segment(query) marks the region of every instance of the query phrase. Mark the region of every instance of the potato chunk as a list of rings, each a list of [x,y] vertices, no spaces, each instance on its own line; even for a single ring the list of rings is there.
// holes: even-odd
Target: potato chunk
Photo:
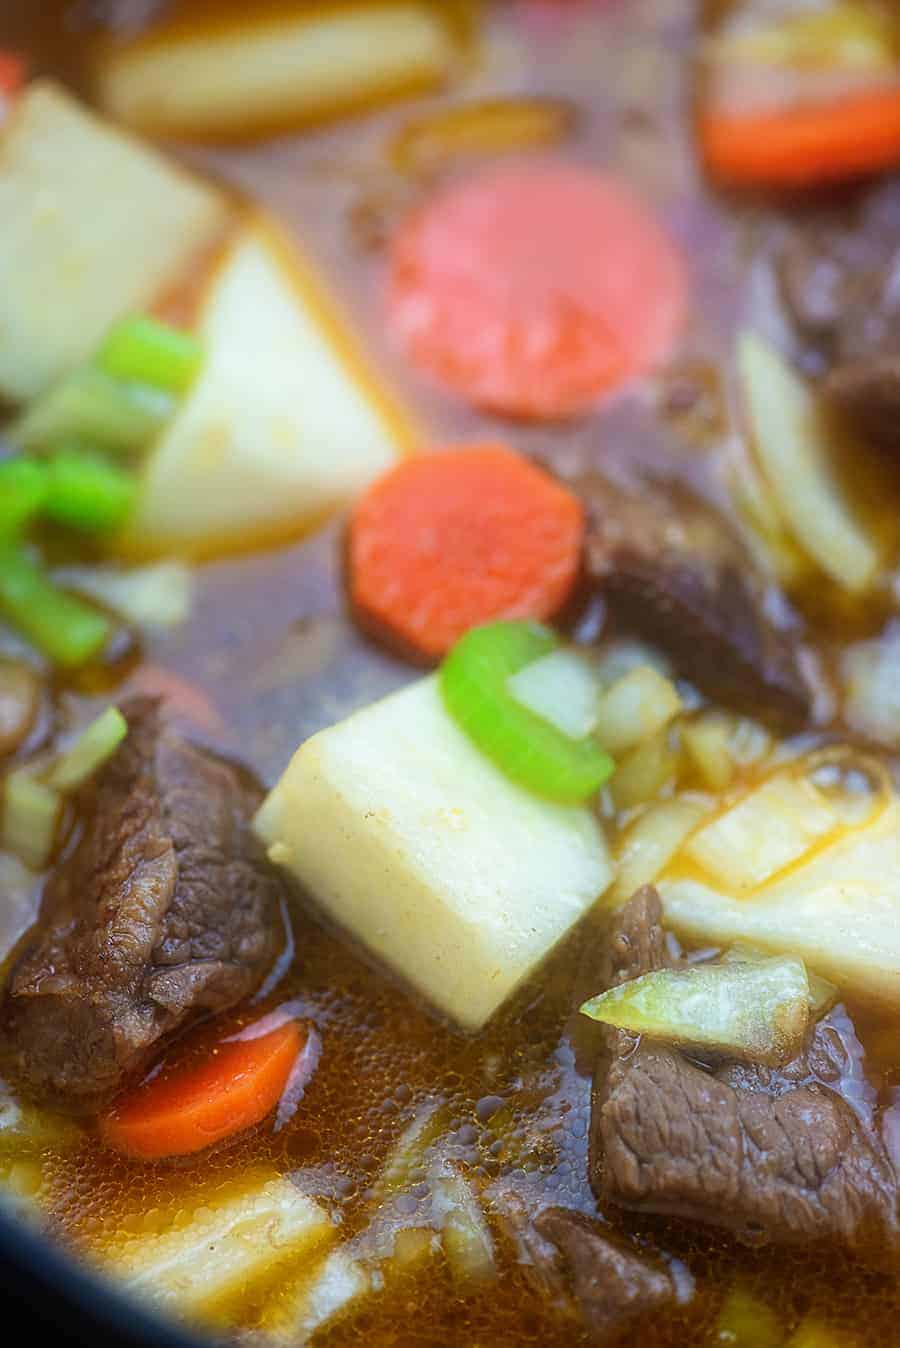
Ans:
[[[269,6],[247,7],[231,22],[219,15],[204,23],[162,25],[138,42],[111,44],[98,58],[96,87],[101,104],[117,118],[151,134],[241,138],[284,125],[313,120],[443,82],[460,63],[459,5],[445,0],[384,0],[380,3],[294,4],[290,16]]]
[[[304,743],[257,815],[256,827],[274,861],[290,870],[334,917],[452,1019],[468,1030],[477,1030],[530,973],[611,882],[612,868],[599,824],[587,808],[561,806],[535,798],[506,779],[463,735],[444,708],[435,677],[429,677],[363,710]]]
[[[225,197],[95,116],[50,82],[37,82],[18,99],[0,138],[0,392],[10,400],[27,400],[90,355],[112,322],[127,312],[145,308],[225,226],[230,212]]]
[[[235,1299],[266,1283],[278,1271],[322,1249],[335,1236],[335,1228],[327,1212],[284,1178],[259,1178],[252,1187],[221,1197],[213,1197],[196,1211],[187,1225],[175,1224],[154,1235],[136,1238],[119,1250],[109,1250],[105,1263],[109,1271],[125,1281],[129,1289],[161,1309],[189,1318],[218,1321],[229,1318],[228,1311]]]
[[[139,501],[124,547],[137,552],[175,551],[207,554],[296,534],[364,488],[415,441],[412,426],[374,380],[305,260],[267,219],[260,216],[238,235],[209,289],[198,331],[206,349],[206,365],[196,385],[147,461]]]
[[[677,872],[678,862],[669,875],[657,882],[664,903],[665,921],[680,935],[702,944],[726,945],[741,939],[768,951],[801,957],[811,969],[834,982],[843,993],[900,1011],[900,802],[895,797],[869,824],[841,831],[837,840],[815,849],[809,862],[801,862],[745,897]]]

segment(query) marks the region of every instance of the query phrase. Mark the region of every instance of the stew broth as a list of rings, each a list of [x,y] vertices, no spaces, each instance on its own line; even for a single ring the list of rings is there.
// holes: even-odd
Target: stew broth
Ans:
[[[491,5],[470,71],[458,90],[370,110],[364,117],[240,147],[180,145],[184,161],[270,207],[296,230],[333,283],[379,364],[413,404],[435,443],[507,437],[569,479],[601,462],[620,478],[685,482],[730,512],[722,474],[729,441],[730,369],[721,361],[743,320],[774,324],[767,248],[781,228],[781,211],[763,202],[734,202],[712,191],[696,163],[691,117],[702,16],[683,0],[545,4],[510,2]],[[573,1011],[588,994],[605,924],[603,913],[590,917],[508,1007],[474,1038],[457,1034],[322,923],[312,909],[291,915],[294,961],[265,996],[224,1020],[230,1030],[293,998],[323,1036],[323,1058],[295,1115],[281,1132],[254,1131],[228,1149],[176,1166],[145,1167],[100,1150],[89,1133],[75,1151],[50,1156],[41,1197],[54,1235],[86,1255],[151,1229],[159,1210],[180,1203],[185,1210],[256,1164],[303,1173],[302,1183],[338,1205],[345,1237],[365,1228],[372,1214],[372,1188],[390,1148],[422,1107],[439,1101],[453,1149],[484,1187],[504,1177],[625,1229],[671,1266],[685,1302],[623,1340],[653,1348],[710,1342],[722,1297],[738,1277],[760,1291],[790,1328],[811,1308],[876,1344],[895,1341],[897,1276],[863,1271],[840,1256],[742,1249],[727,1239],[668,1222],[599,1211],[586,1179],[591,1070],[599,1032]],[[573,105],[573,129],[546,155],[585,160],[617,170],[654,206],[690,261],[691,319],[674,366],[582,421],[563,426],[506,426],[434,390],[410,372],[386,338],[380,312],[384,242],[402,212],[428,188],[430,180],[398,172],[389,151],[410,121],[455,101],[516,96],[565,99]],[[289,546],[202,565],[191,621],[173,634],[147,638],[140,656],[124,662],[114,696],[154,686],[148,665],[184,680],[208,700],[202,734],[216,750],[239,757],[272,784],[304,738],[411,680],[414,670],[364,639],[347,616],[339,564],[339,523]],[[317,1339],[326,1345],[561,1345],[591,1341],[547,1308],[505,1245],[498,1242],[499,1279],[477,1294],[460,1297],[443,1265],[434,1262]],[[22,42],[39,68],[59,71],[85,89],[93,36],[84,5],[41,6],[41,20],[0,9],[0,43]],[[828,671],[849,639],[877,632],[888,608],[882,599],[836,610],[813,585],[800,601],[811,623],[813,656]],[[867,1008],[857,1021],[883,1101],[898,1072],[893,1022]],[[61,724],[84,725],[108,697],[107,691],[60,683],[55,692]],[[880,527],[893,528],[891,501],[873,511]],[[206,1042],[195,1035],[183,1052],[202,1054]],[[597,615],[590,610],[577,620],[587,632]],[[110,12],[142,14],[124,1]],[[221,1017],[208,1035],[221,1038]],[[241,1318],[252,1329],[255,1308]]]

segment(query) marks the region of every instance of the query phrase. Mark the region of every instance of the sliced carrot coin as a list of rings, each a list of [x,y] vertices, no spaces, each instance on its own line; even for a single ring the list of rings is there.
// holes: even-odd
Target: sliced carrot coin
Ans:
[[[687,289],[686,270],[680,253],[646,207],[619,181],[581,166],[540,164],[492,170],[442,190],[403,222],[392,249],[388,296],[390,327],[414,364],[473,403],[513,417],[554,420],[587,410],[603,395],[664,360],[674,344],[684,317]]]
[[[242,1038],[222,1043],[207,1061],[152,1078],[119,1100],[101,1122],[101,1133],[107,1144],[126,1154],[147,1161],[195,1153],[261,1122],[278,1104],[304,1041],[303,1031],[293,1019],[256,1038]]]
[[[551,619],[568,598],[579,572],[584,523],[581,501],[549,475],[503,445],[466,446],[406,460],[374,484],[359,500],[351,517],[348,539],[349,590],[355,613],[366,629],[421,661],[438,660],[469,628],[501,618]]]
[[[11,50],[0,48],[0,98],[7,99],[12,97],[19,93],[26,83],[28,72],[27,62],[23,56],[16,52]]]
[[[704,155],[711,173],[721,181],[735,186],[805,188],[869,174],[900,164],[900,88],[846,96],[826,105],[811,105],[754,113],[729,113],[710,111],[700,119],[699,132]]]

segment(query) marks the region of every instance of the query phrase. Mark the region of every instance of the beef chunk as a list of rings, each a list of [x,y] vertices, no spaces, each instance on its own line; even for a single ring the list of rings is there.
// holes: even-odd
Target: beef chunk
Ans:
[[[900,451],[900,184],[894,182],[883,185],[865,200],[860,210],[843,217],[800,226],[780,257],[781,289],[801,335],[813,344],[828,372],[824,390],[848,421],[873,447],[893,454]]]
[[[801,223],[780,255],[779,268],[782,293],[801,334],[817,346],[828,363],[854,362],[900,349],[900,182],[887,182],[868,195],[857,210]]]
[[[592,1109],[591,1182],[599,1198],[633,1210],[679,1216],[728,1230],[746,1242],[797,1245],[827,1240],[876,1263],[886,1259],[897,1244],[896,1178],[877,1136],[846,1099],[828,1084],[840,1078],[840,1038],[828,1020],[817,1025],[807,1052],[779,1073],[744,1065],[727,1065],[713,1073],[674,1049],[614,1031],[609,1034],[610,1054],[598,1064]],[[627,907],[613,938],[613,982],[660,965],[665,949],[658,936],[661,911],[658,898],[645,892]],[[644,967],[633,957],[636,951],[647,951]]]
[[[243,771],[185,742],[163,723],[158,702],[142,699],[125,706],[128,737],[83,795],[83,831],[75,851],[49,881],[38,924],[10,976],[0,1008],[0,1047],[5,1065],[32,1095],[67,1109],[92,1110],[105,1100],[160,1047],[162,1040],[199,1013],[227,1009],[255,990],[272,963],[281,943],[280,884],[248,828],[262,794]]]
[[[836,365],[824,383],[826,394],[841,413],[849,425],[858,431],[872,447],[893,455],[900,455],[900,343],[894,353]]]
[[[519,1196],[510,1193],[502,1206],[502,1222],[517,1251],[518,1259],[528,1279],[544,1301],[563,1313],[579,1319],[596,1343],[605,1345],[615,1342],[642,1319],[651,1317],[675,1301],[675,1287],[667,1271],[650,1259],[609,1234],[600,1224],[581,1214],[558,1207],[547,1208],[533,1219]]]
[[[799,671],[794,643],[788,634],[775,628],[764,613],[764,588],[748,555],[721,517],[702,501],[672,487],[666,494],[645,488],[638,494],[628,494],[595,474],[579,484],[588,514],[586,570],[620,623],[665,649],[679,671],[714,699],[739,710],[788,727],[804,724],[811,712],[810,693]]]

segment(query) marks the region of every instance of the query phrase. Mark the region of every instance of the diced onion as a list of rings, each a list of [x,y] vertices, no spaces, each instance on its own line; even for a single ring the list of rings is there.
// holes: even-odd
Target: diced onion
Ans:
[[[444,1161],[437,1166],[430,1177],[433,1212],[441,1227],[444,1247],[454,1280],[463,1285],[483,1283],[497,1276],[493,1241],[480,1207],[470,1186],[448,1162]]]
[[[756,451],[784,518],[801,545],[829,577],[854,594],[870,588],[880,564],[879,552],[861,525],[835,477],[829,460],[830,432],[820,400],[771,347],[754,334],[745,331],[739,342],[738,364]]]
[[[601,697],[596,713],[596,734],[603,746],[614,756],[634,748],[658,732],[670,722],[682,708],[681,700],[673,684],[652,666],[644,665],[632,670],[614,683]]]
[[[518,98],[486,100],[445,108],[408,124],[394,138],[389,149],[392,162],[400,172],[415,174],[443,169],[448,163],[464,157],[489,156],[514,151],[525,151],[551,145],[563,139],[574,123],[574,111],[571,105],[561,100],[546,98]]]
[[[99,566],[73,565],[57,568],[53,574],[54,581],[63,588],[85,595],[119,615],[128,623],[143,629],[164,630],[180,626],[190,615],[194,591],[194,573],[186,563],[176,560],[167,560],[158,563],[127,569],[107,565]]]
[[[3,794],[2,826],[0,833],[3,848],[19,858],[29,868],[36,871],[46,867],[54,849],[62,804],[58,791],[39,781],[29,770],[19,769],[6,776]]]
[[[893,624],[878,638],[849,646],[842,655],[840,668],[845,692],[844,715],[848,725],[857,732],[891,749],[900,749],[900,624]]]
[[[613,988],[584,1004],[580,1010],[592,1019],[637,1034],[645,1034],[662,1041],[699,1049],[719,1051],[744,1061],[776,1065],[786,1063],[798,1053],[808,1026],[810,1007],[809,985],[803,961],[787,957],[776,957],[767,960],[694,965],[688,968],[657,970]]]
[[[507,689],[517,701],[573,739],[582,739],[596,729],[598,713],[599,683],[593,670],[585,658],[570,650],[556,650],[526,666],[507,681]]]
[[[612,901],[616,904],[624,903],[643,885],[653,882],[677,854],[686,840],[708,812],[710,806],[696,797],[678,797],[649,807],[625,833],[618,858],[617,877],[611,893]]]
[[[650,738],[639,744],[619,763],[610,787],[614,803],[618,810],[628,810],[656,799],[663,791],[674,783],[679,769],[679,755],[670,742],[670,731],[664,728]]]

